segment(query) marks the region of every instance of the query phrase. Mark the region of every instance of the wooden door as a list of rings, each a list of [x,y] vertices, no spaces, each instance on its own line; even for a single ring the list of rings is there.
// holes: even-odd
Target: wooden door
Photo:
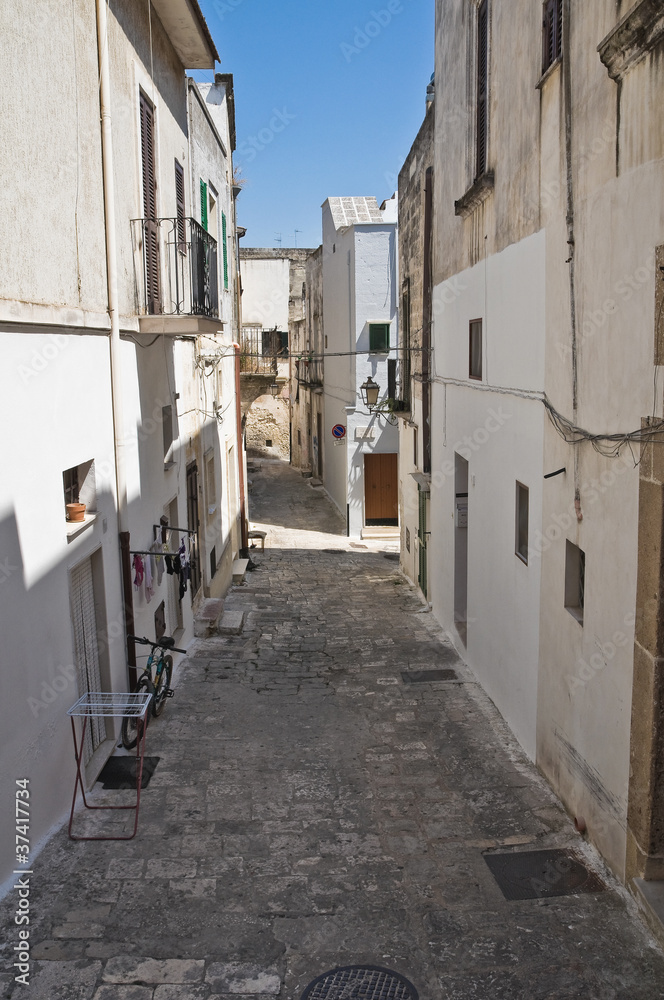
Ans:
[[[377,525],[398,526],[398,462],[396,453],[365,455],[364,462],[365,502],[365,522],[366,526]]]

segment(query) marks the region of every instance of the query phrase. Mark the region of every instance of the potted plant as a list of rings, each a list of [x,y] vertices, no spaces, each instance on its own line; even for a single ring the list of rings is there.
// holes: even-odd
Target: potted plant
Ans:
[[[78,502],[80,503],[72,503],[66,504],[66,512],[67,520],[71,522],[83,522],[85,517],[86,504]]]

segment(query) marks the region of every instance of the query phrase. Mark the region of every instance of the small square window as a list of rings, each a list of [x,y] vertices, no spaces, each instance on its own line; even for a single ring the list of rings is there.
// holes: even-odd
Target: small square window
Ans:
[[[528,488],[517,482],[516,487],[516,528],[515,551],[516,554],[527,566],[528,562],[528,539],[529,517],[529,492]]]
[[[390,323],[369,323],[369,348],[371,353],[389,353],[390,345]]]
[[[470,321],[469,328],[469,377],[473,379],[482,380],[482,340],[483,324],[481,319]]]
[[[96,494],[96,476],[94,460],[90,460],[63,472],[63,489],[65,508],[67,504],[80,503],[85,505],[86,514],[93,513],[97,511]]]
[[[273,443],[272,440],[273,439],[266,439],[265,443],[266,447],[271,448]]]
[[[565,607],[582,626],[584,619],[585,590],[585,552],[567,539],[566,544],[565,577]]]

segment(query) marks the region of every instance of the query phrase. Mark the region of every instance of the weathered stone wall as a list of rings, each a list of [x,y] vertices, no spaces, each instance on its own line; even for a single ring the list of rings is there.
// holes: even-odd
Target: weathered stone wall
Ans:
[[[290,454],[289,441],[290,436],[289,427],[288,400],[282,397],[273,398],[270,394],[258,398],[252,406],[247,419],[246,432],[247,454],[251,456],[277,458],[288,462]]]
[[[423,305],[425,182],[427,168],[433,167],[434,155],[434,113],[432,104],[427,110],[425,119],[399,175],[398,187],[399,213],[399,269],[401,296],[400,306],[401,312],[400,332],[403,337],[406,321],[410,332],[410,347],[420,348],[422,343]],[[421,354],[416,351],[411,354],[411,377],[421,374]],[[421,383],[414,377],[411,391],[414,398],[421,398]],[[409,297],[409,315],[404,317],[404,292]]]

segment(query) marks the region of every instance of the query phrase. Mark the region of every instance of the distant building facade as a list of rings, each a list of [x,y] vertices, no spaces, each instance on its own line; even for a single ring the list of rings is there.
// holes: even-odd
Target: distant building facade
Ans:
[[[358,537],[372,528],[398,527],[398,431],[387,402],[395,396],[397,357],[397,196],[379,207],[374,197],[330,198],[324,203],[322,230],[323,319],[325,343],[324,372],[323,481],[327,491],[346,519],[349,536]],[[370,377],[379,387],[379,402],[383,404],[382,412],[369,412],[362,401],[362,386]]]

